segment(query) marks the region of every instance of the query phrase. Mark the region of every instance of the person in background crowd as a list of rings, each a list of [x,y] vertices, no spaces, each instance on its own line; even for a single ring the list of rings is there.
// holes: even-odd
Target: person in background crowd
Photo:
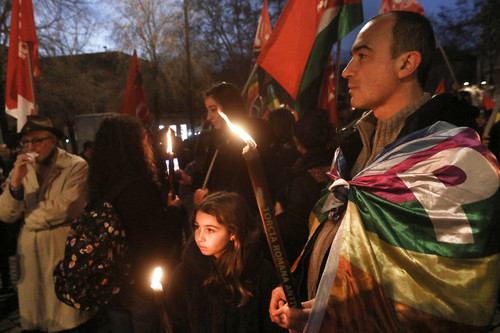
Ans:
[[[180,227],[177,217],[179,202],[171,200],[166,216],[163,207],[159,181],[151,146],[146,130],[138,120],[125,115],[116,115],[103,120],[95,137],[89,172],[89,201],[93,203],[103,199],[112,192],[120,192],[111,202],[121,217],[127,237],[127,241],[131,255],[131,278],[135,282],[130,286],[122,290],[111,301],[107,308],[111,323],[113,333],[138,332],[161,332],[161,324],[152,289],[150,287],[152,275],[155,267],[160,266],[170,270],[178,262],[182,238]]]
[[[480,108],[477,117],[475,118],[477,129],[478,134],[482,137],[486,126],[488,121],[488,115],[486,110],[482,108]]]
[[[0,291],[0,295],[12,293],[14,292],[11,279],[10,272],[9,257],[15,255],[16,251],[17,240],[20,224],[20,220],[13,223],[4,223],[0,221],[0,272],[2,285]],[[17,154],[13,154],[12,150],[5,144],[0,144],[0,194],[3,192],[6,186],[6,180],[13,167],[13,164],[16,158]]]
[[[54,127],[49,119],[40,115],[27,116],[27,121],[19,133],[22,152],[18,155],[8,179],[6,188],[0,197],[0,220],[9,223],[15,222],[24,216],[24,223],[21,228],[17,249],[20,271],[18,290],[20,321],[23,330],[36,330],[52,332],[75,329],[89,319],[94,314],[79,311],[66,305],[58,300],[54,291],[53,270],[55,266],[63,257],[65,244],[71,221],[83,211],[86,203],[85,186],[87,181],[88,169],[87,163],[79,157],[68,153],[56,147],[64,133]]]
[[[293,263],[300,253],[307,240],[309,229],[308,218],[312,208],[320,196],[320,192],[327,184],[329,180],[326,174],[330,169],[335,146],[333,142],[334,134],[334,129],[329,120],[329,116],[326,110],[317,109],[308,111],[294,124],[294,139],[297,149],[301,156],[286,173],[286,184],[278,193],[276,207],[276,213],[289,263]]]
[[[80,155],[84,160],[88,162],[90,160],[92,152],[92,145],[93,145],[92,141],[85,141],[83,145],[83,150]]]
[[[270,112],[267,120],[269,123],[273,131],[275,140],[272,145],[273,152],[276,158],[276,162],[281,164],[280,169],[285,170],[293,165],[300,156],[294,141],[294,131],[295,119],[290,109],[284,106]]]
[[[488,141],[488,149],[496,156],[497,160],[499,160],[500,162],[500,122],[496,122],[491,128],[487,139]]]
[[[195,205],[193,223],[194,235],[186,245],[181,262],[173,273],[166,292],[169,318],[174,332],[208,332],[212,333],[229,332],[249,333],[260,332],[276,332],[282,330],[276,325],[272,324],[267,314],[271,290],[278,284],[275,268],[262,256],[257,222],[251,215],[241,195],[225,191],[208,194],[201,203]]]
[[[307,323],[309,329],[321,332],[347,331],[360,332],[485,331],[494,314],[500,277],[499,244],[499,205],[500,170],[500,166],[481,143],[477,134],[469,127],[474,126],[474,119],[468,109],[461,108],[452,95],[440,94],[432,98],[423,88],[435,48],[435,37],[429,19],[414,12],[394,11],[373,18],[361,29],[352,47],[352,58],[342,74],[348,80],[352,107],[371,110],[353,124],[340,129],[338,135],[340,148],[335,155],[335,167],[330,176],[333,183],[313,211],[316,222],[312,228],[312,235],[296,265],[295,280],[299,282],[297,298],[303,302],[303,309],[292,309],[287,306],[282,287],[273,291],[270,309],[271,319],[283,327],[301,332]]]

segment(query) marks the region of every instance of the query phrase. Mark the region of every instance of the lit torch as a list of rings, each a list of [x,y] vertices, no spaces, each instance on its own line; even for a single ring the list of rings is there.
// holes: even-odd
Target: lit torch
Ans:
[[[170,188],[172,200],[174,200],[175,196],[174,179],[175,172],[174,165],[174,157],[172,139],[172,135],[170,127],[167,132],[167,146],[166,151],[168,159],[168,163],[167,163],[169,179]]]
[[[256,148],[256,144],[252,137],[240,128],[232,124],[224,113],[219,110],[219,115],[225,120],[229,128],[239,136],[248,145],[243,148],[242,153],[247,165],[252,184],[269,246],[276,269],[288,303],[288,306],[292,308],[300,308],[301,306],[295,295],[295,290],[293,280],[277,222],[275,216],[259,153]]]
[[[161,322],[163,329],[163,331],[168,333],[172,331],[168,317],[164,300],[164,296],[163,287],[161,282],[163,273],[161,267],[156,267],[154,270],[152,279],[151,288],[153,289],[155,301],[159,307],[160,311],[160,316]]]

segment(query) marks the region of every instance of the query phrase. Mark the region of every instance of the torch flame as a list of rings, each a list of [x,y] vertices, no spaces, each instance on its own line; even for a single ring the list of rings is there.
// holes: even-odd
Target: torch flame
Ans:
[[[172,147],[172,146],[171,129],[169,128],[167,132],[167,146],[166,151],[167,153],[171,153],[173,152]]]
[[[232,124],[228,118],[223,112],[219,110],[218,112],[221,117],[225,120],[230,129],[238,135],[243,141],[247,143],[248,146],[256,147],[257,145],[250,135],[245,132],[244,130],[239,127]]]
[[[160,291],[163,289],[162,285],[160,281],[162,276],[162,271],[161,267],[156,267],[154,270],[152,279],[151,288],[156,291]]]

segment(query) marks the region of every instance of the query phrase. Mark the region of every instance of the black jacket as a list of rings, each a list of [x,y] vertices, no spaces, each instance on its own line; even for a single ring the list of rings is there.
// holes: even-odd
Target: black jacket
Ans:
[[[283,240],[289,263],[293,263],[300,253],[308,238],[308,217],[314,205],[317,201],[321,190],[325,187],[328,182],[326,174],[330,169],[333,156],[333,149],[320,148],[316,148],[309,151],[298,159],[286,175],[287,180],[285,185],[278,194],[277,200],[282,205],[284,212],[276,216]]]
[[[268,309],[272,290],[278,285],[275,269],[270,263],[259,256],[247,261],[243,274],[243,278],[248,284],[253,295],[247,304],[239,306],[234,302],[227,300],[227,296],[221,286],[204,286],[203,284],[213,265],[211,256],[203,256],[192,238],[186,246],[183,256],[182,261],[172,274],[167,292],[168,314],[174,333],[183,332],[200,332],[221,333],[228,332],[241,333],[246,332],[250,333],[259,332],[280,332],[281,329],[270,321]]]
[[[127,185],[112,202],[122,220],[124,228],[127,234],[127,240],[132,260],[131,275],[136,282],[133,286],[144,296],[152,294],[150,286],[153,270],[158,265],[174,267],[180,259],[180,250],[182,242],[182,237],[179,219],[176,215],[175,207],[170,208],[166,214],[162,202],[161,193],[158,186],[145,178],[140,178]]]

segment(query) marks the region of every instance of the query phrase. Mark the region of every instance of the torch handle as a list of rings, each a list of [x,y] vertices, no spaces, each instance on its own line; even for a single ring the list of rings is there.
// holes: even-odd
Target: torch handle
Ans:
[[[287,300],[288,306],[292,308],[302,308],[295,295],[295,288],[293,279],[281,236],[279,230],[278,224],[275,215],[260,157],[256,147],[249,148],[248,146],[244,148],[243,153],[248,169],[264,228],[267,240],[274,263],[283,289]]]
[[[213,156],[203,183],[202,189],[205,189],[206,187],[210,176],[213,168],[213,166],[218,155],[219,149],[216,149]]]
[[[162,332],[167,333],[171,333],[172,329],[166,308],[164,297],[164,292],[165,291],[161,290],[159,291],[155,291],[154,294],[155,301],[158,306],[159,314],[162,327]]]

